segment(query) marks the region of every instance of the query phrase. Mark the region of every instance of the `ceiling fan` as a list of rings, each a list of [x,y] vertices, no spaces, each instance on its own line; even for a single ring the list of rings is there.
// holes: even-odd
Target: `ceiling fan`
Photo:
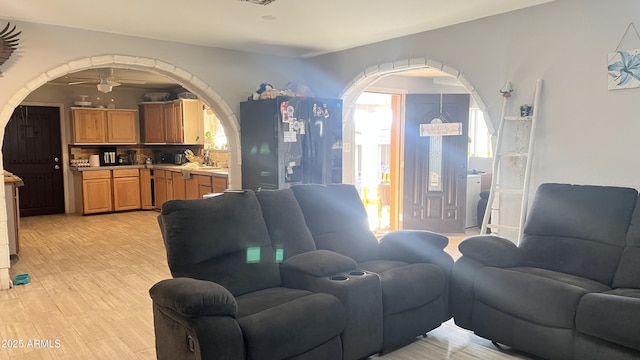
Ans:
[[[89,79],[71,82],[68,83],[68,85],[75,85],[96,83],[97,90],[104,93],[108,93],[112,91],[114,86],[119,86],[123,84],[145,84],[146,81],[138,79],[120,79],[115,77],[113,68],[99,68],[101,69],[96,69],[96,71],[98,78],[94,79]]]

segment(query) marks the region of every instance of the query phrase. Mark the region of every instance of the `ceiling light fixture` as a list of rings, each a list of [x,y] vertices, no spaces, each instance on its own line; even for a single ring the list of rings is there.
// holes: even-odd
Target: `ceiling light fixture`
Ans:
[[[103,93],[108,93],[112,91],[113,89],[113,87],[108,80],[102,78],[99,84],[97,84],[97,90]]]
[[[261,5],[267,5],[275,1],[276,0],[239,0],[243,2],[248,2]]]

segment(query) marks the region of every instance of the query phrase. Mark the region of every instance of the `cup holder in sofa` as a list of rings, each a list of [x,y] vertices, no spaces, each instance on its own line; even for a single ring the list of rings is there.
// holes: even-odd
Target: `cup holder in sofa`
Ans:
[[[358,270],[353,270],[355,271],[351,271],[347,274],[354,276],[362,276],[366,274],[364,271]]]
[[[338,281],[345,281],[349,279],[347,276],[339,275],[335,276],[330,277],[331,280]]]

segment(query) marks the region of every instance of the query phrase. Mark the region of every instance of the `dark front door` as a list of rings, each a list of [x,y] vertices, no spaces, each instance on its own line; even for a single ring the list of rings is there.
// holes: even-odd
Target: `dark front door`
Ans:
[[[403,228],[428,230],[443,233],[464,233],[465,215],[468,138],[469,94],[410,94],[406,100],[404,162],[403,213]],[[461,135],[452,135],[434,136],[438,131],[432,127],[421,134],[421,124],[433,124],[437,128],[447,129],[445,133],[450,133],[450,123],[454,128],[459,122],[461,129]],[[441,128],[438,124],[444,124]]]
[[[4,141],[2,149],[4,160],[4,168],[18,176],[24,181],[24,186],[19,189],[20,211],[20,216],[44,215],[64,212],[64,193],[61,157],[60,110],[58,107],[26,106],[18,106],[14,111],[5,129]]]

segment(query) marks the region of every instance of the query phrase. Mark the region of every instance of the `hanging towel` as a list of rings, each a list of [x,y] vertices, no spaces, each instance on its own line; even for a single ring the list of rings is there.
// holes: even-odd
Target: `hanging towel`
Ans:
[[[184,168],[180,171],[182,172],[182,177],[186,180],[190,179],[191,177],[191,169],[188,169]]]

